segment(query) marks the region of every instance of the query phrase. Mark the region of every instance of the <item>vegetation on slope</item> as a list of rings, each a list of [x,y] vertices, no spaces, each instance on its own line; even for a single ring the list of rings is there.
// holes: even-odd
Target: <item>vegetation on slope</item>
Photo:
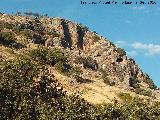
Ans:
[[[129,103],[125,103],[121,105],[115,101],[115,104],[109,104],[98,106],[93,106],[78,96],[75,95],[69,96],[57,82],[57,81],[54,77],[50,75],[46,65],[51,62],[48,62],[45,63],[38,60],[46,59],[46,61],[52,59],[51,61],[52,64],[52,60],[57,60],[57,55],[59,59],[59,52],[53,51],[52,57],[45,57],[47,56],[46,53],[49,53],[50,49],[48,49],[43,53],[46,55],[39,56],[37,57],[43,59],[35,59],[34,56],[32,60],[30,57],[19,56],[17,59],[10,61],[1,61],[0,68],[0,119],[3,120],[7,119],[11,119],[20,120],[18,119],[38,120],[47,119],[60,120],[64,119],[69,120],[102,120],[106,119],[111,120],[126,120],[124,119],[131,120],[135,119],[138,120],[151,120],[160,119],[160,104],[155,102],[152,106],[142,100],[135,98],[131,100],[131,97]],[[34,55],[32,50],[28,55]],[[128,98],[121,94],[123,99]],[[62,60],[61,58],[57,61]]]

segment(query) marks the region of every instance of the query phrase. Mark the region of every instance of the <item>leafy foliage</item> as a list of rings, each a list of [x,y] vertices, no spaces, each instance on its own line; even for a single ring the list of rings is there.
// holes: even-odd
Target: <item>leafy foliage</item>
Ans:
[[[65,73],[63,74],[69,75],[69,72],[72,67],[69,65],[69,64],[60,62],[56,64],[55,67],[60,73]]]
[[[47,32],[49,34],[47,35],[52,35],[54,37],[60,37],[60,34],[58,33],[54,30],[51,30]]]
[[[127,54],[126,53],[125,50],[121,48],[117,48],[117,53],[118,51],[119,55],[123,56]]]
[[[117,103],[113,104],[109,104],[105,105],[101,108],[101,106],[98,112],[100,119],[101,120],[107,119],[110,120],[153,120],[157,119],[156,120],[160,119],[160,111],[159,107],[160,107],[158,104],[149,105],[149,103],[148,102],[144,102],[143,99],[137,98],[133,98],[130,102],[126,102],[122,105],[121,105]]]
[[[83,72],[79,69],[81,68],[71,66],[71,65],[65,62],[58,62],[55,66],[55,67],[59,72],[68,76],[72,76],[81,74]]]
[[[3,31],[4,27],[6,29],[14,29],[15,27],[15,25],[14,24],[4,23],[0,22],[0,29],[2,29]]]
[[[109,85],[110,83],[110,79],[109,81],[108,74],[105,72],[107,71],[101,70],[102,75],[101,78],[105,81],[103,82]]]
[[[78,64],[83,64],[84,69],[85,68],[88,68],[93,70],[97,70],[98,68],[98,64],[96,60],[94,60],[90,57],[78,57],[75,59],[75,63]]]
[[[152,95],[152,91],[143,89],[142,88],[138,88],[134,90],[136,91],[135,92],[138,94],[151,97]]]
[[[122,105],[118,104],[118,103],[103,105],[100,107],[95,107],[91,105],[83,99],[76,95],[67,95],[54,78],[49,73],[46,67],[36,61],[32,59],[21,56],[16,59],[18,60],[12,61],[1,61],[0,68],[0,119],[3,120],[9,119],[10,120],[18,120],[22,119],[31,120],[42,120],[46,119],[53,120],[103,120],[107,119],[110,120],[156,120],[160,119],[160,104],[156,104],[149,105],[149,103],[144,102],[140,99],[133,99],[129,102],[126,102]],[[121,95],[126,99],[125,95]]]
[[[90,28],[86,26],[81,23],[79,23],[79,27],[80,26],[86,31],[90,30],[88,29]]]
[[[28,12],[24,12],[25,15],[29,16],[40,17],[40,14],[38,13]]]
[[[0,101],[0,118],[1,120],[6,119],[35,119],[33,120],[40,119],[58,119],[56,120],[65,119],[89,119],[93,113],[89,114],[89,112],[95,110],[92,106],[82,99],[81,100],[78,96],[72,95],[74,96],[67,96],[63,90],[62,88],[58,90],[58,85],[55,79],[50,76],[44,67],[32,62],[30,59],[22,58],[22,57],[15,61],[5,61],[0,67]]]
[[[121,92],[116,95],[121,99],[125,101],[131,101],[132,100],[132,96],[128,93],[123,93]]]
[[[42,64],[45,64],[54,65],[59,62],[63,62],[62,63],[67,61],[66,57],[64,55],[59,49],[53,48],[53,49],[41,46],[40,46],[36,49],[32,50],[29,52],[29,56],[34,60]]]
[[[149,105],[149,103],[145,102],[141,99],[137,98],[134,98],[133,100],[128,103],[126,103],[122,106],[119,108],[121,108],[123,112],[126,117],[126,119],[133,120],[133,119],[136,120],[150,120],[159,119],[160,117],[160,111],[158,107],[159,106],[153,105]]]
[[[134,78],[130,78],[129,81],[129,85],[134,88],[139,88],[140,87],[139,84],[140,81]]]
[[[149,86],[149,88],[154,89],[158,88],[157,87],[154,83],[152,79],[151,80],[148,74],[146,75],[147,77],[147,79],[143,81],[146,82]]]
[[[24,47],[22,44],[16,42],[15,40],[16,40],[13,32],[0,32],[0,44],[5,45],[3,46],[9,47],[18,48],[16,49]]]
[[[115,85],[115,82],[111,82],[111,81],[108,76],[107,72],[102,69],[100,69],[101,75],[102,73],[101,78],[102,78],[104,83],[108,85],[113,86]]]
[[[78,75],[76,75],[72,76],[75,78],[78,83],[91,83],[92,81],[88,79],[85,79]]]
[[[28,29],[23,29],[25,30],[21,30],[19,33],[24,36],[28,39],[32,39],[33,37],[33,32],[32,31]]]
[[[1,106],[0,110],[2,110],[1,113],[1,119],[5,119],[10,118],[10,119],[18,115],[18,111],[20,112],[24,112],[28,109],[26,108],[27,106],[29,107],[26,100],[31,89],[30,88],[34,81],[33,80],[33,76],[34,78],[37,74],[39,68],[35,65],[29,60],[27,59],[19,60],[23,58],[20,58],[14,62],[12,61],[5,61],[1,64],[0,69],[0,94],[1,98],[0,102]],[[22,106],[24,111],[21,111],[21,108]]]

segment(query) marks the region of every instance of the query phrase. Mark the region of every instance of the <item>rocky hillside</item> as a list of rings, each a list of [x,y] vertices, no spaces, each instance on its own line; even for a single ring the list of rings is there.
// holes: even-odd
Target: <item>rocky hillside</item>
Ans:
[[[117,94],[120,92],[129,93],[133,97],[137,96],[149,98],[155,98],[155,100],[160,100],[160,91],[155,89],[157,88],[150,77],[142,71],[133,59],[127,57],[126,53],[123,49],[116,46],[109,40],[99,35],[95,32],[90,31],[87,27],[61,18],[56,18],[40,17],[28,16],[12,15],[0,14],[0,53],[1,59],[14,59],[18,55],[24,53],[32,49],[37,49],[37,47],[40,52],[39,46],[44,46],[49,49],[56,48],[60,49],[68,61],[67,65],[63,63],[59,63],[54,66],[48,65],[48,68],[51,74],[53,74],[59,82],[69,94],[75,93],[80,95],[89,102],[97,104],[97,103],[110,102],[115,99],[119,100],[120,99]],[[71,72],[67,69],[70,69],[69,65],[77,69],[73,71],[75,72]],[[78,75],[75,71],[79,71]],[[68,75],[69,71],[71,73]]]

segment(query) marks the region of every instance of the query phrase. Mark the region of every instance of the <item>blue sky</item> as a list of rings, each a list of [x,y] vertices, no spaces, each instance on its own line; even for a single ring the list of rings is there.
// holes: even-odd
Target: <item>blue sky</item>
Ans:
[[[130,5],[125,5],[119,4],[115,5],[106,5],[102,4],[94,5],[89,4],[85,5],[81,5],[79,0],[0,0],[0,12],[9,13],[16,13],[17,11],[24,12],[37,12],[42,14],[46,14],[46,13],[50,16],[55,17],[59,16],[60,17],[68,19],[78,23],[82,23],[90,28],[90,30],[95,31],[101,35],[105,37],[114,43],[123,48],[127,51],[128,56],[134,58],[143,71],[149,74],[159,88],[160,86],[160,2],[156,1],[158,3],[155,5],[147,5],[149,4],[143,5],[136,4]],[[99,0],[82,0],[87,2],[92,1],[101,1]],[[100,0],[103,2],[110,1],[108,0]],[[117,0],[119,3],[124,0]],[[141,0],[132,0],[138,2]],[[146,2],[149,0],[143,0]]]

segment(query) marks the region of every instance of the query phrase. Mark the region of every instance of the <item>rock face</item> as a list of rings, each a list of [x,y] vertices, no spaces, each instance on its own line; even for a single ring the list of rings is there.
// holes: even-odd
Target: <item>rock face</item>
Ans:
[[[45,46],[50,47],[59,47],[63,49],[66,54],[68,54],[71,59],[71,62],[73,62],[75,58],[80,57],[78,56],[85,57],[90,57],[97,62],[97,66],[96,69],[102,69],[109,75],[108,77],[117,84],[123,84],[128,86],[129,85],[129,81],[130,79],[134,79],[138,80],[143,83],[142,86],[148,87],[148,85],[144,81],[148,78],[147,77],[138,66],[133,59],[129,59],[123,50],[123,49],[118,48],[111,42],[105,38],[96,34],[96,33],[88,30],[88,28],[83,26],[64,19],[58,18],[39,18],[39,20],[29,17],[18,16],[14,17],[14,21],[12,16],[8,16],[4,14],[1,17],[0,21],[2,22],[7,21],[8,23],[12,23],[17,25],[23,27],[24,30],[26,27],[32,30],[35,30],[34,26],[38,27],[41,34],[33,37],[35,38],[32,42],[41,43],[42,38],[45,42]],[[48,32],[54,32],[50,35],[48,35],[47,31]]]
[[[59,46],[65,49],[69,49],[71,54],[71,58],[75,58],[78,56],[89,56],[96,60],[98,64],[98,67],[106,71],[109,76],[119,83],[119,81],[125,81],[129,82],[130,78],[134,79],[138,79],[140,81],[144,81],[146,78],[146,76],[138,66],[135,62],[134,60],[130,59],[125,55],[127,54],[121,54],[121,53],[115,45],[114,45],[109,41],[101,36],[98,35],[94,32],[89,31],[87,28],[83,27],[78,24],[59,18],[52,18],[46,21],[42,20],[41,21],[45,26],[46,24],[48,28],[53,29],[61,36],[58,38],[52,38],[46,41],[46,46],[50,46],[54,47],[55,46]]]

